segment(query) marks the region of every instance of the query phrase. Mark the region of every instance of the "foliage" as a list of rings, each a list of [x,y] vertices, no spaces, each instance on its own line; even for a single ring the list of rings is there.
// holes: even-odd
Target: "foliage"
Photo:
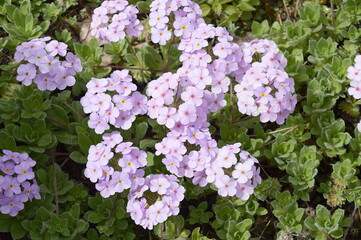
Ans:
[[[316,210],[316,218],[309,217],[305,220],[305,224],[311,231],[311,235],[315,237],[315,239],[320,240],[326,239],[330,236],[337,239],[341,238],[343,235],[343,231],[342,227],[348,225],[349,218],[344,218],[344,210],[338,209],[332,214],[325,207],[321,205],[317,205]]]
[[[347,77],[347,71],[360,51],[361,0],[319,1],[197,0],[203,11],[206,22],[226,27],[238,44],[258,37],[273,40],[287,59],[286,71],[294,80],[298,102],[295,110],[282,125],[271,123],[261,124],[258,118],[248,117],[237,112],[235,92],[226,95],[227,106],[209,117],[211,136],[218,140],[219,147],[241,141],[243,150],[248,151],[259,160],[263,182],[255,189],[254,195],[247,201],[229,197],[222,198],[216,197],[214,185],[203,187],[193,185],[190,180],[183,180],[179,183],[187,189],[179,214],[158,225],[151,231],[147,231],[134,224],[126,210],[126,193],[104,199],[98,194],[93,184],[83,176],[89,148],[102,140],[90,127],[79,100],[86,92],[86,84],[93,78],[106,78],[114,70],[111,66],[128,69],[140,92],[144,92],[147,83],[167,72],[176,72],[180,65],[177,39],[171,39],[164,47],[150,43],[148,17],[150,1],[129,1],[138,6],[145,29],[139,38],[127,38],[114,43],[107,43],[79,35],[87,26],[93,10],[102,3],[98,0],[59,0],[53,1],[5,0],[0,2],[0,149],[29,153],[36,162],[36,179],[41,188],[41,199],[30,201],[16,217],[0,214],[0,238],[25,239],[162,239],[197,240],[218,239],[243,240],[255,238],[266,239],[361,239],[359,211],[361,204],[361,181],[360,177],[361,155],[361,134],[355,125],[360,119],[360,101],[352,97],[347,91],[350,81]],[[32,86],[23,86],[16,79],[18,65],[13,58],[17,46],[26,41],[46,35],[68,44],[68,48],[81,59],[84,70],[76,75],[76,85],[64,91],[40,91]],[[139,116],[128,131],[120,130],[123,138],[147,153],[147,173],[167,173],[161,157],[153,153],[158,139],[166,136],[166,130],[154,120]]]

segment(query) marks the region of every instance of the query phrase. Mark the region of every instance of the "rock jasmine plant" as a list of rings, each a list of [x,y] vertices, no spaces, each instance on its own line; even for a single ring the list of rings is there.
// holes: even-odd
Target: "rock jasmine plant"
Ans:
[[[87,84],[88,92],[81,100],[85,112],[91,113],[88,125],[100,134],[109,128],[108,122],[119,128],[129,130],[137,114],[146,114],[168,129],[165,137],[155,145],[156,150],[155,155],[164,156],[162,162],[170,173],[177,177],[193,178],[192,182],[203,187],[209,183],[214,184],[221,196],[236,196],[246,201],[261,181],[256,164],[259,162],[246,151],[241,151],[239,143],[218,148],[217,143],[210,134],[206,115],[221,109],[226,103],[223,96],[229,89],[230,79],[225,75],[239,72],[236,61],[242,54],[238,45],[230,42],[232,38],[225,28],[216,28],[212,25],[204,23],[198,4],[191,1],[185,1],[177,3],[170,1],[163,4],[155,0],[152,4],[149,24],[152,28],[152,41],[163,45],[171,38],[166,39],[168,17],[164,15],[174,12],[175,20],[173,25],[175,37],[180,37],[179,50],[183,51],[180,59],[183,63],[182,67],[175,73],[168,72],[148,83],[145,96],[137,92],[129,96],[137,88],[127,70],[114,71],[109,79],[93,79]],[[176,179],[157,177],[152,174],[145,177],[143,170],[137,168],[146,166],[146,152],[138,153],[131,143],[110,142],[118,145],[114,153],[99,145],[93,145],[89,151],[86,176],[94,182],[100,181],[96,185],[102,196],[107,197],[130,187],[128,209],[136,223],[150,229],[158,223],[164,222],[168,217],[179,212],[178,206],[183,197],[184,188],[175,183],[175,189],[168,189]],[[218,57],[214,61],[204,48],[209,45],[206,39],[216,37],[221,41],[212,48],[212,54]],[[176,22],[182,20],[183,25],[193,29],[193,33],[181,32],[182,27]],[[133,192],[144,201],[134,201]],[[104,92],[115,90],[118,94],[110,95]],[[160,34],[162,40],[158,41],[155,34]],[[147,195],[154,195],[150,203]],[[121,141],[122,136],[118,135],[117,139]],[[153,214],[156,208],[159,215]],[[99,7],[94,12],[102,11]],[[169,198],[161,196],[166,193]],[[116,171],[121,166],[121,172]],[[191,149],[195,147],[200,150]]]
[[[0,239],[72,239],[107,240],[111,239],[210,240],[352,240],[361,239],[361,183],[360,179],[361,123],[361,65],[360,40],[361,0],[272,1],[244,0],[231,1],[223,0],[83,0],[53,1],[7,0],[0,3]]]

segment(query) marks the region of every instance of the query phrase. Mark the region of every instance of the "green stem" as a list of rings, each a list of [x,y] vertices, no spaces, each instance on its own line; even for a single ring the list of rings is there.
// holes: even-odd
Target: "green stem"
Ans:
[[[108,227],[113,216],[115,212],[116,208],[116,204],[120,196],[120,194],[117,194],[116,197],[114,204],[114,207],[113,207],[108,219],[106,225]]]
[[[67,125],[66,125],[58,120],[55,119],[51,117],[47,116],[46,115],[46,119],[47,119],[61,126],[66,129],[68,128]]]
[[[245,117],[238,121],[238,122],[242,122],[251,120],[255,118],[254,116],[249,116]]]
[[[143,71],[158,72],[166,72],[163,70],[155,70],[142,68],[128,67],[121,66],[109,65],[106,66],[102,65],[97,65],[99,66],[94,66],[97,67],[104,68],[108,67],[112,68],[125,69],[134,70]]]
[[[53,171],[53,188],[55,200],[56,211],[56,215],[59,216],[59,203],[58,199],[57,182],[55,166],[55,162],[54,155],[52,155],[52,161],[53,167],[52,165]]]
[[[68,107],[72,112],[73,110],[73,114],[74,112],[78,117],[79,118],[78,121],[81,121],[83,118],[78,111],[77,112],[75,108],[74,108],[69,104],[65,102],[64,101],[64,105]]]
[[[136,59],[138,63],[141,68],[145,68],[144,67],[139,59],[137,54],[134,48],[133,49],[133,45],[132,45],[130,40],[126,37],[125,38],[131,48]]]

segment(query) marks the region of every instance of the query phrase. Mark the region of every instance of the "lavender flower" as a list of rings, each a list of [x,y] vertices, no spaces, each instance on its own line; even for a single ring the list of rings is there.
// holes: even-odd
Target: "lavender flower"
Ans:
[[[109,42],[116,42],[122,39],[127,35],[134,36],[139,36],[143,28],[143,26],[137,18],[138,9],[132,5],[128,5],[128,2],[124,0],[113,0],[109,1],[104,1],[101,6],[95,9],[92,17],[91,28],[91,35],[99,39]]]
[[[20,153],[14,152],[7,150],[3,150],[4,155],[0,157],[0,212],[3,214],[8,214],[11,216],[16,216],[24,207],[24,203],[34,198],[36,199],[40,199],[40,188],[37,184],[35,178],[32,168],[36,162],[29,157],[27,153]]]
[[[82,71],[82,67],[79,59],[69,52],[67,54],[67,44],[53,40],[48,43],[45,43],[51,39],[49,38],[41,38],[37,39],[34,39],[28,42],[24,42],[16,48],[15,61],[21,63],[17,70],[18,76],[15,78],[27,86],[33,82],[37,84],[38,88],[42,91],[49,90],[54,90],[57,88],[61,90],[65,89],[68,86],[73,86],[75,83],[74,75],[78,72]]]
[[[179,214],[179,203],[183,200],[185,191],[184,187],[180,186],[176,177],[169,175],[159,174],[155,175],[151,174],[146,177],[143,185],[139,185],[136,189],[131,190],[128,197],[127,211],[130,213],[132,219],[138,224],[145,228],[152,229],[156,224],[164,222],[169,216]]]
[[[102,133],[113,125],[124,130],[129,129],[138,114],[145,114],[167,128],[167,134],[156,146],[155,154],[162,157],[162,161],[171,175],[158,174],[145,176],[143,168],[147,165],[146,153],[133,146],[131,142],[124,142],[119,132],[107,133],[100,144],[90,147],[87,167],[84,174],[94,183],[104,198],[130,188],[127,209],[135,223],[151,230],[154,225],[165,221],[169,216],[178,214],[180,201],[184,198],[184,188],[177,183],[177,177],[193,178],[192,182],[204,187],[209,183],[214,184],[221,196],[236,196],[244,200],[248,199],[256,186],[260,183],[259,170],[256,166],[257,160],[244,151],[240,151],[241,143],[230,145],[219,148],[209,132],[208,115],[223,108],[226,104],[225,96],[233,78],[237,81],[236,93],[241,95],[239,105],[244,106],[246,114],[260,115],[263,122],[270,120],[280,122],[294,109],[293,82],[284,71],[286,61],[272,42],[253,42],[242,47],[232,42],[232,38],[226,29],[205,23],[201,16],[201,8],[195,3],[190,1],[154,0],[151,5],[150,21],[152,42],[164,45],[174,35],[180,38],[178,49],[182,51],[181,57],[182,67],[175,73],[168,72],[148,83],[145,96],[139,93],[127,70],[113,72],[107,79],[91,79],[87,85],[88,91],[81,101],[85,112],[90,114],[89,126],[95,129],[96,133]],[[92,26],[92,34],[101,39],[108,41],[116,41],[124,37],[122,31],[127,32],[134,25],[125,15],[132,12],[134,18],[137,12],[136,8],[128,6],[126,1],[104,1],[101,7],[94,11]],[[264,55],[262,62],[251,65],[255,51]],[[209,38],[215,38],[215,45],[208,48]],[[188,150],[189,145],[198,150]],[[168,19],[175,19],[174,23],[170,23]],[[109,91],[115,91],[111,96]],[[110,18],[113,22],[108,25]]]
[[[90,113],[90,119],[88,122],[89,127],[95,129],[96,133],[100,134],[109,129],[110,129],[110,124],[125,130],[131,127],[136,115],[141,114],[145,114],[147,111],[147,100],[145,96],[136,91],[136,85],[130,82],[132,79],[127,70],[123,70],[121,71],[114,71],[109,78],[98,79],[92,78],[86,85],[88,89],[87,93],[80,101],[86,113]],[[111,97],[107,91],[115,91],[116,93]],[[114,85],[115,81],[118,85]]]

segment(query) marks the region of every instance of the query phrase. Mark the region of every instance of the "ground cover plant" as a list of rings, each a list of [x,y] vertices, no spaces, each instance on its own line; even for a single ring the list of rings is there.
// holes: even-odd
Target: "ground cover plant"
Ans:
[[[216,239],[245,240],[250,239],[315,240],[360,239],[361,207],[360,165],[361,137],[360,108],[361,100],[361,69],[360,40],[361,0],[300,1],[296,0],[269,1],[247,0],[154,0],[140,1],[58,0],[54,1],[2,0],[0,6],[0,239],[188,239],[197,240]]]

